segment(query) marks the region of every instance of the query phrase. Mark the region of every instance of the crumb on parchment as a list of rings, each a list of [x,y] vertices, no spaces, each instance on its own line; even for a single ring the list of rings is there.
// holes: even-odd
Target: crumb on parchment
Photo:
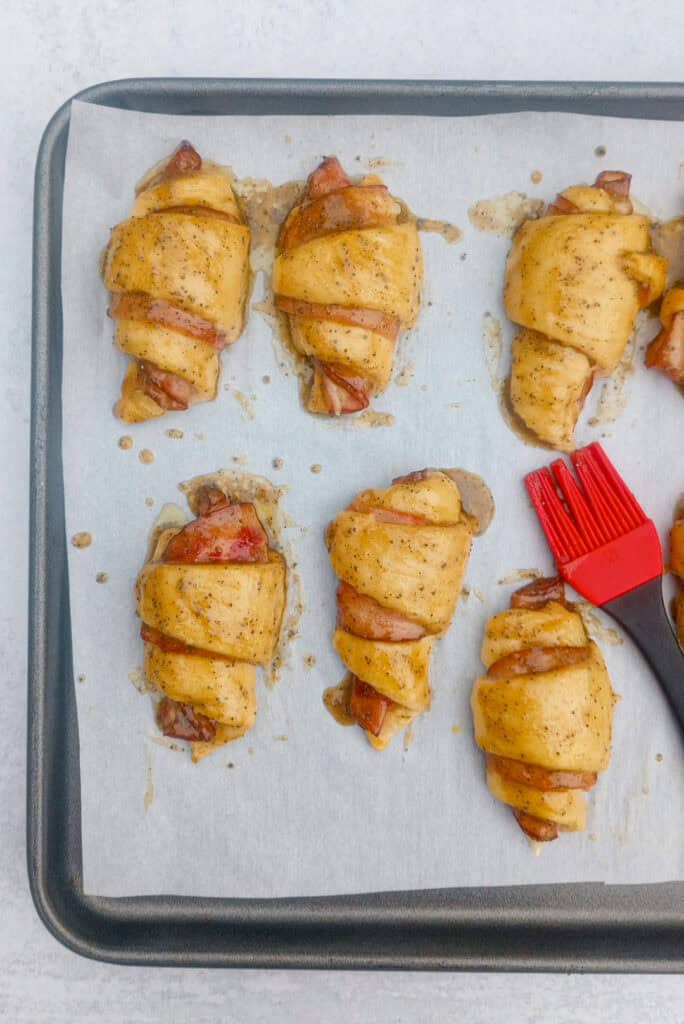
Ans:
[[[77,548],[82,549],[89,547],[92,543],[92,536],[90,532],[85,531],[81,531],[74,534],[71,539],[72,545]]]
[[[119,438],[118,443],[119,447],[124,450],[128,450],[132,448],[134,443],[133,438],[129,435],[124,435]]]
[[[139,460],[144,464],[150,464],[154,462],[155,457],[153,452],[149,449],[142,449],[139,454]]]
[[[105,572],[98,572],[96,575],[96,583],[102,584],[106,583],[109,579],[109,573]]]

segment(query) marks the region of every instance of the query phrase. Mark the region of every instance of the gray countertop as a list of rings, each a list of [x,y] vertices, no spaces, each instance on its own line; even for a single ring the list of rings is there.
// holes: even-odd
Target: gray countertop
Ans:
[[[28,891],[24,856],[26,612],[32,174],[40,133],[57,106],[79,89],[102,80],[142,75],[261,76],[680,80],[683,72],[684,9],[678,0],[649,4],[627,0],[618,5],[579,0],[572,4],[489,1],[479,5],[409,0],[402,5],[354,0],[338,6],[327,0],[279,0],[167,2],[122,0],[27,0],[4,5],[1,122],[8,151],[0,163],[0,221],[7,251],[0,263],[0,378],[4,401],[0,409],[5,486],[5,571],[0,581],[0,651],[5,669],[2,724],[4,755],[0,763],[0,972],[0,1021],[23,1022],[195,1022],[317,1021],[487,1021],[622,1022],[653,1020],[663,1024],[684,1022],[684,977],[653,977],[391,974],[238,971],[222,972],[121,968],[84,961],[56,944],[38,921]]]

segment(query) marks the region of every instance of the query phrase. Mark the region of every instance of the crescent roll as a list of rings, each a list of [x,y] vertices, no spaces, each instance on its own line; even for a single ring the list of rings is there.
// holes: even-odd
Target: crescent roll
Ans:
[[[680,502],[675,512],[673,525],[670,532],[670,570],[678,579],[678,587],[674,602],[674,613],[677,635],[680,645],[684,648],[684,502]]]
[[[333,643],[349,674],[345,699],[349,723],[358,722],[375,748],[384,749],[393,737],[431,704],[429,665],[435,639],[447,631],[455,610],[469,557],[474,527],[473,520],[463,511],[458,485],[440,470],[424,470],[396,480],[387,489],[362,491],[329,525],[326,536],[331,564],[340,581],[337,594],[338,617]]]
[[[659,314],[663,329],[649,345],[646,353],[646,365],[660,370],[678,384],[684,384],[684,281],[670,288],[664,296]]]
[[[131,358],[115,412],[124,422],[138,422],[163,415],[167,410],[185,410],[195,402],[211,400],[216,396],[221,349],[238,338],[243,329],[249,282],[250,230],[243,221],[228,170],[203,160],[190,144],[184,141],[171,157],[152,170],[138,191],[130,218],[113,228],[104,258],[103,277],[112,297],[108,313],[115,321],[115,345]]]
[[[256,715],[256,666],[272,660],[279,636],[286,595],[286,569],[283,557],[268,546],[268,537],[251,502],[232,502],[218,487],[205,485],[195,495],[198,517],[180,529],[165,529],[159,536],[151,560],[142,568],[136,583],[137,613],[142,620],[145,678],[164,695],[158,707],[158,724],[165,735],[190,741],[194,762],[252,728]]]
[[[276,307],[287,316],[292,346],[312,363],[313,377],[306,407],[312,412],[333,415],[356,412],[367,407],[371,398],[386,387],[391,376],[395,343],[401,330],[409,329],[417,319],[423,275],[422,249],[416,224],[377,176],[370,174],[354,185],[333,156],[328,158],[310,175],[303,200],[291,211],[281,231],[273,278]]]
[[[565,603],[563,582],[558,578],[535,581],[512,596],[511,609],[492,617],[487,623],[481,654],[487,673],[476,680],[471,698],[476,743],[487,755],[486,779],[491,793],[499,800],[512,807],[520,828],[535,841],[555,840],[561,831],[583,831],[586,824],[586,806],[582,793],[593,787],[610,762],[613,711],[616,698],[600,650],[589,638],[580,615]]]
[[[514,340],[509,398],[516,415],[543,442],[556,449],[572,450],[574,428],[595,376],[608,376],[617,368],[640,310],[656,300],[665,286],[668,261],[652,252],[648,217],[634,213],[629,195],[631,176],[622,172],[603,172],[592,186],[574,186],[561,193],[541,218],[524,222],[515,234],[506,269],[504,299],[507,316],[522,328]]]

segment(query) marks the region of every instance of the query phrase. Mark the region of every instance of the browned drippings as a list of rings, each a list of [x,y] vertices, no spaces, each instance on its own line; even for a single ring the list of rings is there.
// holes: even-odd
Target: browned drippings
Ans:
[[[416,220],[416,225],[419,231],[439,234],[448,244],[456,244],[462,240],[463,236],[462,230],[457,226],[447,221],[418,217]]]
[[[327,710],[340,725],[349,726],[357,724],[349,709],[352,685],[352,676],[348,673],[341,683],[326,689],[323,694],[323,701]]]
[[[460,493],[463,511],[475,521],[475,534],[480,535],[484,533],[492,521],[495,511],[495,503],[490,489],[481,477],[462,469],[446,469],[442,471],[455,482]]]
[[[502,417],[507,426],[526,445],[544,449],[550,451],[558,451],[554,446],[538,437],[524,422],[513,407],[510,395],[510,377],[504,381],[499,393],[499,406]]]
[[[654,250],[658,255],[667,258],[668,262],[667,287],[684,279],[684,217],[680,217],[651,227],[651,237]]]
[[[301,181],[291,181],[275,187],[269,180],[258,180],[246,178],[235,182],[235,189],[243,215],[251,231],[251,255],[253,271],[269,271],[282,224],[293,207],[299,202],[306,184]]]
[[[480,200],[471,207],[468,212],[471,223],[478,231],[492,233],[508,237],[512,237],[516,230],[528,219],[536,219],[542,215],[545,205],[544,201],[539,199],[533,199],[521,192],[511,192],[501,196]]]

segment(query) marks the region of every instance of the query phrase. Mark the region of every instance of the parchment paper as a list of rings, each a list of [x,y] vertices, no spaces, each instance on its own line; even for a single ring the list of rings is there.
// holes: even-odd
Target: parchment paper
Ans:
[[[84,883],[87,893],[116,896],[159,893],[217,896],[277,897],[450,886],[596,881],[624,884],[684,878],[684,787],[681,740],[657,684],[630,643],[601,643],[616,689],[624,696],[616,711],[613,762],[591,794],[587,833],[563,836],[536,856],[511,816],[485,789],[483,755],[474,747],[469,704],[485,619],[505,607],[515,583],[499,582],[522,568],[553,569],[521,482],[524,473],[550,460],[548,452],[524,445],[502,419],[488,368],[499,374],[492,345],[483,341],[483,314],[502,320],[506,351],[512,332],[501,307],[502,276],[509,238],[477,232],[467,218],[472,203],[515,190],[548,200],[567,184],[592,180],[602,167],[632,170],[634,194],[660,219],[683,213],[684,125],[535,113],[463,119],[378,117],[159,117],[73,103],[67,156],[63,248],[64,358],[64,465],[68,535],[89,530],[93,545],[68,551],[80,742]],[[424,234],[427,279],[419,325],[400,345],[394,367],[401,380],[375,401],[375,409],[395,415],[395,425],[373,429],[311,416],[301,408],[297,384],[264,316],[252,310],[245,335],[225,354],[219,400],[140,425],[123,426],[112,413],[127,360],[115,350],[97,263],[112,226],[129,215],[135,181],[183,138],[190,138],[206,157],[232,166],[239,177],[267,178],[275,183],[304,178],[323,154],[335,152],[352,174],[375,168],[418,215],[450,221],[463,229],[462,243],[450,246],[436,234]],[[165,501],[186,505],[177,483],[220,468],[243,468],[288,486],[283,507],[295,523],[284,539],[294,545],[307,606],[280,680],[271,690],[260,681],[258,720],[252,733],[195,766],[187,755],[164,747],[154,724],[151,697],[139,694],[128,677],[143,660],[132,590],[155,518]],[[488,533],[476,541],[467,575],[470,590],[432,661],[433,707],[416,724],[407,750],[400,735],[382,755],[372,749],[359,729],[342,729],[324,710],[321,693],[344,675],[331,644],[336,586],[323,543],[323,527],[360,490],[424,465],[460,466],[485,476],[495,495],[498,513]],[[627,404],[617,421],[590,426],[602,388],[596,388],[577,435],[579,444],[600,438],[665,535],[675,500],[684,486],[682,395],[666,379],[644,369],[641,350],[633,372],[603,410]],[[652,319],[642,326],[640,349],[658,328]],[[117,446],[124,433],[135,439],[129,451]],[[153,464],[139,461],[142,448],[154,452]],[[256,279],[253,302],[263,296],[262,276]]]

